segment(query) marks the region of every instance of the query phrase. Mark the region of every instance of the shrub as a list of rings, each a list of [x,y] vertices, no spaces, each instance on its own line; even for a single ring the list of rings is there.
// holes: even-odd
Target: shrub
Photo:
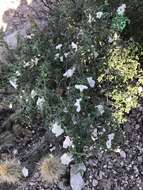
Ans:
[[[22,174],[21,169],[20,163],[15,159],[10,160],[2,161],[0,164],[0,183],[4,183],[13,184],[19,183],[19,181],[21,177]]]
[[[64,166],[61,164],[60,159],[59,159],[56,157],[51,156],[51,157],[44,158],[41,162],[40,165],[40,171],[42,180],[50,184],[53,184],[58,182],[63,174],[64,174]]]
[[[123,123],[127,119],[125,117],[125,113],[129,113],[129,111],[133,108],[137,107],[139,102],[139,97],[141,97],[143,93],[142,84],[143,86],[143,74],[139,61],[139,55],[141,55],[141,51],[139,47],[133,42],[127,43],[123,43],[122,41],[122,44],[115,47],[110,50],[108,54],[108,58],[106,63],[104,63],[104,65],[101,70],[101,76],[99,76],[98,81],[100,82],[102,90],[103,89],[105,89],[105,96],[111,101],[114,108],[115,108],[115,112],[113,112],[113,114],[119,123]]]
[[[106,127],[106,131],[110,131],[113,126],[116,126],[125,121],[124,114],[129,112],[131,108],[136,107],[138,98],[141,94],[142,76],[142,72],[140,69],[138,56],[140,56],[138,45],[132,42],[125,45],[120,39],[120,33],[126,26],[127,19],[123,13],[121,18],[117,14],[116,9],[111,9],[110,4],[106,1],[74,1],[66,0],[57,5],[49,17],[49,28],[43,33],[33,27],[33,31],[22,44],[17,51],[16,63],[12,77],[16,77],[21,106],[24,116],[33,122],[37,113],[42,115],[45,126],[52,127],[53,123],[58,122],[62,127],[67,135],[71,137],[75,146],[70,149],[75,155],[80,157],[84,155],[83,151],[91,143],[91,134],[97,126]],[[127,104],[127,98],[130,93],[131,99]],[[18,76],[14,75],[15,70],[19,72]]]

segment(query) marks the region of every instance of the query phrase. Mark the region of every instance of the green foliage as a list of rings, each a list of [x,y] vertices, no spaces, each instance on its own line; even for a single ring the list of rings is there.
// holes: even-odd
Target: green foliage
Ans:
[[[115,0],[110,0],[108,1],[112,8],[113,10],[116,6],[117,8],[120,4],[121,3],[125,3],[127,7],[126,10],[126,17],[128,17],[130,21],[130,24],[127,23],[127,26],[124,31],[123,35],[124,35],[126,39],[130,39],[128,38],[133,37],[135,40],[136,41],[142,45],[143,45],[143,35],[142,31],[143,25],[142,19],[143,21],[143,1],[139,0],[123,0],[122,2],[119,0],[113,1]]]
[[[106,89],[106,95],[113,103],[111,104],[115,107],[115,111],[113,114],[118,121],[119,123],[123,123],[125,120],[124,114],[127,113],[133,108],[137,107],[139,98],[142,94],[143,77],[143,73],[140,66],[139,59],[139,55],[141,55],[141,51],[138,47],[134,42],[131,42],[127,44],[121,43],[123,44],[116,47],[111,48],[111,49],[108,54],[108,58],[106,63],[104,63],[104,67],[102,69],[102,73],[98,80],[100,83],[102,87]]]
[[[130,23],[130,21],[127,17],[120,15],[118,15],[112,19],[112,26],[113,30],[121,32],[123,31],[128,23]]]
[[[142,72],[139,66],[139,50],[137,45],[133,43],[119,46],[119,34],[115,32],[120,32],[126,27],[127,18],[119,16],[111,8],[110,4],[106,1],[98,1],[96,2],[83,0],[79,1],[74,1],[66,0],[57,5],[49,17],[49,24],[48,28],[44,33],[34,28],[32,33],[25,41],[20,43],[20,46],[17,51],[16,63],[13,74],[17,79],[21,108],[26,119],[33,122],[37,114],[41,114],[45,127],[52,127],[53,123],[58,121],[64,130],[66,135],[70,136],[73,140],[74,146],[71,150],[74,154],[81,157],[86,153],[82,152],[90,145],[92,132],[98,125],[106,129],[106,133],[110,132],[113,126],[117,126],[125,120],[124,113],[128,113],[130,109],[136,107],[138,102],[138,97],[142,94],[138,92],[142,84]],[[90,77],[95,81],[95,86],[91,87],[87,79]],[[68,71],[74,69],[73,76],[67,77],[64,74]],[[74,85],[83,85],[86,89],[81,92]],[[19,71],[21,75],[15,76],[15,71]],[[131,96],[131,100],[127,102],[128,96]],[[78,110],[79,106],[81,110]]]

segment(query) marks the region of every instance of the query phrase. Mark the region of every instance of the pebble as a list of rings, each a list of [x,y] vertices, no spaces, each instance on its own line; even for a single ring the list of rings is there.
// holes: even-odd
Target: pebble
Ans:
[[[122,158],[126,158],[126,154],[122,149],[120,152],[120,155]]]
[[[93,187],[96,187],[98,185],[98,181],[95,179],[93,179],[92,183]]]

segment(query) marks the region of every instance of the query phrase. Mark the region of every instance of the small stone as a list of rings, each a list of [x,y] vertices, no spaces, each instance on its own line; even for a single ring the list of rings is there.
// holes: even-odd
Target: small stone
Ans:
[[[22,173],[25,178],[28,177],[28,170],[25,166],[24,168],[23,166]]]
[[[70,177],[70,184],[73,190],[81,190],[85,185],[85,183],[82,177],[84,173],[86,170],[86,168],[84,164],[82,163],[78,164],[76,164],[71,166]]]
[[[142,162],[142,156],[139,156],[138,159],[139,162]]]
[[[122,158],[126,158],[126,154],[122,149],[120,152],[120,155]]]
[[[17,31],[16,31],[10,34],[5,36],[4,39],[5,41],[8,45],[10,49],[16,49],[17,47],[17,41],[18,43],[17,38],[18,35],[25,37],[23,36],[26,36],[26,32],[25,29]]]
[[[100,171],[99,174],[99,178],[100,180],[103,179],[104,172],[102,171]]]
[[[92,183],[93,187],[96,187],[98,185],[98,181],[95,179],[93,179]]]
[[[135,127],[137,131],[140,127],[140,125],[138,124],[136,125],[135,126]]]
[[[18,152],[18,150],[16,149],[15,150],[14,148],[13,153],[15,156]]]
[[[33,182],[28,183],[32,186],[34,186],[35,183]]]
[[[73,190],[81,190],[85,185],[85,184],[81,175],[80,174],[79,172],[78,174],[72,175],[71,178],[70,183]]]

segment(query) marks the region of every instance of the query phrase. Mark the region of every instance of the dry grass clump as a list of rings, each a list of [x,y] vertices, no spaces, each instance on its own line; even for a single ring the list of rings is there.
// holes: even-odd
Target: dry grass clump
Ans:
[[[21,166],[19,161],[15,159],[9,159],[5,161],[1,161],[0,164],[0,183],[2,183],[15,184],[19,182],[21,175]]]
[[[59,158],[51,156],[52,157],[47,157],[42,160],[40,166],[40,171],[42,180],[48,183],[49,184],[53,184],[58,182],[60,178],[64,173],[64,167],[61,163]]]

